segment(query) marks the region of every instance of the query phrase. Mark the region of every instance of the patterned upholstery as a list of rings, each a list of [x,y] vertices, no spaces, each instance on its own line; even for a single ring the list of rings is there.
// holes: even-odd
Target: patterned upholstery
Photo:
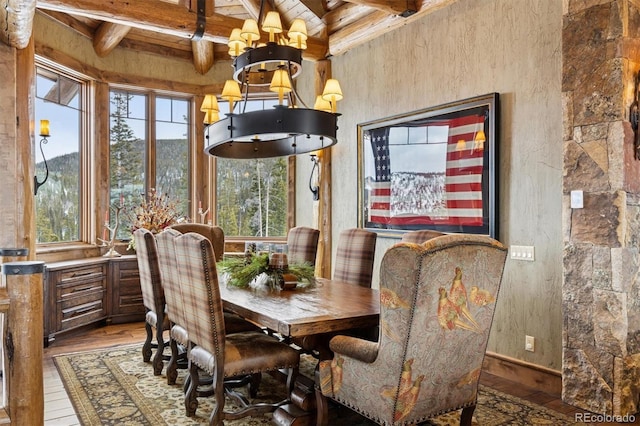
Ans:
[[[294,227],[289,230],[287,238],[288,254],[288,259],[290,263],[308,263],[315,266],[317,252],[317,248],[320,232],[319,230],[307,227]]]
[[[176,237],[182,235],[178,230],[168,228],[156,235],[157,248],[163,287],[166,301],[166,311],[171,324],[170,333],[170,339],[171,357],[167,366],[167,380],[168,384],[175,384],[177,377],[177,370],[179,354],[178,344],[186,347],[188,343],[188,337],[185,326],[186,321],[183,307],[184,305],[180,288],[180,279],[179,279],[175,245],[174,241]]]
[[[208,239],[211,243],[213,247],[215,255],[215,261],[217,262],[222,260],[224,256],[224,252],[225,238],[223,229],[221,227],[194,223],[184,223],[171,226],[171,228],[184,234],[191,232],[201,235]],[[259,330],[259,327],[245,320],[241,317],[235,314],[229,312],[225,312],[225,318],[226,330],[228,334],[249,331],[254,331]],[[188,339],[185,331],[181,329],[176,329],[176,332],[180,334],[186,342]]]
[[[421,245],[398,243],[387,250],[381,263],[380,300],[381,306],[379,342],[371,342],[348,336],[336,336],[329,342],[335,358],[319,363],[319,392],[357,411],[380,424],[399,425],[419,423],[442,413],[463,408],[461,424],[470,424],[477,397],[478,382],[508,250],[497,241],[485,236],[453,234],[432,239]],[[320,404],[318,424],[326,424],[326,404]],[[324,400],[318,395],[319,403]]]
[[[401,241],[410,243],[421,244],[433,238],[440,236],[447,235],[438,231],[430,230],[418,230],[414,231],[407,232],[403,235]]]
[[[166,301],[166,311],[171,324],[170,331],[170,339],[171,357],[167,366],[167,383],[176,384],[178,363],[180,353],[178,345],[187,348],[190,338],[186,328],[185,303],[181,290],[182,286],[189,285],[188,278],[180,274],[178,266],[178,257],[175,245],[175,238],[183,234],[174,228],[167,228],[156,236],[158,249],[160,268]],[[260,330],[257,326],[232,313],[224,313],[224,320],[229,334],[242,332]]]
[[[170,329],[168,318],[165,314],[165,299],[161,281],[155,238],[151,232],[145,229],[139,229],[134,232],[134,237],[136,245],[136,250],[143,301],[146,312],[145,319],[146,339],[142,348],[143,362],[149,362],[152,354],[151,349],[154,345],[158,349],[153,359],[154,375],[160,375],[164,365],[163,360],[164,341],[163,332]],[[156,333],[156,345],[152,344],[154,329]]]
[[[342,231],[339,236],[333,276],[334,280],[344,281],[366,287],[371,287],[377,234],[363,229],[352,228]]]
[[[289,369],[288,385],[290,392],[299,364],[299,354],[296,350],[272,337],[260,332],[251,332],[225,335],[225,326],[213,248],[208,239],[195,233],[189,233],[175,238],[180,276],[185,278],[181,289],[185,306],[186,326],[192,343],[188,352],[190,376],[190,382],[185,398],[188,416],[194,416],[197,408],[197,385],[199,381],[199,368],[214,377],[213,388],[216,403],[208,424],[219,425],[226,418],[236,418],[276,410],[277,403],[268,409],[264,406],[247,408],[249,402],[241,409],[242,413],[224,411],[225,399],[224,378],[276,370],[283,368]]]
[[[222,260],[224,255],[225,237],[222,227],[203,224],[193,223],[181,223],[172,226],[172,228],[184,234],[190,232],[194,232],[204,236],[209,239],[213,246],[216,261]]]

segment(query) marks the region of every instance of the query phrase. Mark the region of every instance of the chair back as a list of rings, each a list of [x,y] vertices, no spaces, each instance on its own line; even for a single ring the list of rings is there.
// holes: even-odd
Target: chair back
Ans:
[[[204,224],[192,223],[179,223],[181,224],[176,224],[170,227],[184,234],[191,232],[199,234],[209,239],[213,247],[216,261],[220,261],[223,259],[225,247],[225,237],[223,229],[221,227]]]
[[[377,234],[363,229],[355,228],[342,231],[339,236],[337,247],[337,251],[333,279],[359,285],[365,287],[371,287]]]
[[[144,306],[149,311],[162,314],[164,312],[165,298],[161,282],[161,276],[159,266],[158,255],[155,238],[153,234],[148,230],[142,228],[135,231],[133,235],[135,240],[140,282]]]
[[[403,234],[401,241],[410,243],[421,244],[433,238],[445,235],[447,234],[432,230],[417,230],[415,231],[410,231]]]
[[[194,233],[188,233],[175,238],[175,244],[180,275],[183,279],[181,289],[186,320],[185,326],[191,342],[205,350],[216,357],[215,364],[224,366],[225,329],[222,302],[218,285],[218,279],[213,249],[210,241],[204,236]]]
[[[175,238],[182,235],[179,231],[169,228],[167,228],[156,235],[156,241],[162,281],[166,302],[166,310],[170,321],[175,324],[185,327],[185,321],[184,305],[181,292],[181,284],[178,269],[178,262],[176,256]]]
[[[326,363],[320,367],[322,392],[351,407],[382,424],[409,424],[418,423],[445,412],[476,405],[478,384],[507,253],[506,247],[486,236],[454,234],[432,239],[421,245],[398,243],[386,251],[380,268],[380,337],[374,362],[367,363],[337,352],[329,370]],[[340,366],[340,376],[332,375],[334,366]],[[329,386],[322,377],[332,377]]]
[[[308,263],[315,267],[317,249],[320,232],[319,230],[312,228],[299,226],[290,229],[287,236],[288,256],[289,263]]]

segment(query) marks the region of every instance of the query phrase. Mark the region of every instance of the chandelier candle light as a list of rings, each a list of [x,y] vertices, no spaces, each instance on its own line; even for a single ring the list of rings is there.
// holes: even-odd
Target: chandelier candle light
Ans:
[[[225,118],[220,119],[217,98],[207,93],[200,109],[205,113],[204,123],[209,125],[205,151],[212,156],[241,159],[264,158],[302,154],[330,147],[336,143],[337,121],[336,103],[344,98],[338,81],[332,78],[327,81],[322,95],[317,97],[313,108],[308,108],[299,97],[292,82],[302,71],[302,52],[307,46],[306,23],[301,19],[294,19],[285,38],[279,14],[273,11],[267,13],[262,23],[262,31],[268,34],[268,43],[259,43],[261,36],[256,19],[246,19],[242,27],[233,29],[229,38],[229,55],[235,58],[233,79],[226,81],[220,97],[229,103],[229,111]],[[278,94],[278,104],[272,108],[245,112],[250,90],[261,87],[268,87],[270,91]]]

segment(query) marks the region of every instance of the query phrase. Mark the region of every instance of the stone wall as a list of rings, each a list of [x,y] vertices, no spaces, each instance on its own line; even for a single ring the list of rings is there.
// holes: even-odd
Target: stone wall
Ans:
[[[635,5],[626,0],[569,1],[563,24],[563,87],[565,132],[564,137],[564,178],[563,182],[565,222],[563,263],[564,267],[563,300],[563,401],[593,412],[620,416],[637,413],[640,385],[640,292],[638,251],[639,227],[640,162],[634,159],[633,130],[629,121],[629,110],[632,102],[639,57],[635,55],[640,37],[640,14]],[[571,190],[584,190],[584,209],[571,209],[568,200]]]

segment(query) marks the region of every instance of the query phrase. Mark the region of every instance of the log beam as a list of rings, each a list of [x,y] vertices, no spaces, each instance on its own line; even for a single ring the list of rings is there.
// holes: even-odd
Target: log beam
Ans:
[[[419,1],[415,0],[344,0],[349,3],[368,6],[370,7],[392,15],[409,16],[419,11]]]
[[[19,49],[25,48],[29,43],[31,37],[36,4],[36,0],[0,0],[0,10],[3,10],[0,14],[0,40],[9,46]]]
[[[205,40],[200,40],[198,41],[191,41],[193,57],[193,63],[195,68],[197,72],[203,75],[207,73],[212,67],[214,63],[214,45],[212,42]]]
[[[196,14],[179,5],[164,3],[160,9],[156,0],[137,0],[133,2],[124,0],[38,0],[38,8],[82,16],[94,19],[116,23],[155,32],[159,32],[190,39],[196,31]],[[202,39],[217,43],[226,44],[233,28],[242,26],[243,20],[214,13],[206,18],[206,28]],[[314,37],[310,37],[307,41],[308,48],[304,51],[303,56],[309,60],[325,59],[328,48],[326,40]]]
[[[124,39],[131,29],[131,27],[124,25],[116,24],[112,22],[103,22],[96,30],[93,40],[93,46],[96,53],[99,57],[105,57]]]

